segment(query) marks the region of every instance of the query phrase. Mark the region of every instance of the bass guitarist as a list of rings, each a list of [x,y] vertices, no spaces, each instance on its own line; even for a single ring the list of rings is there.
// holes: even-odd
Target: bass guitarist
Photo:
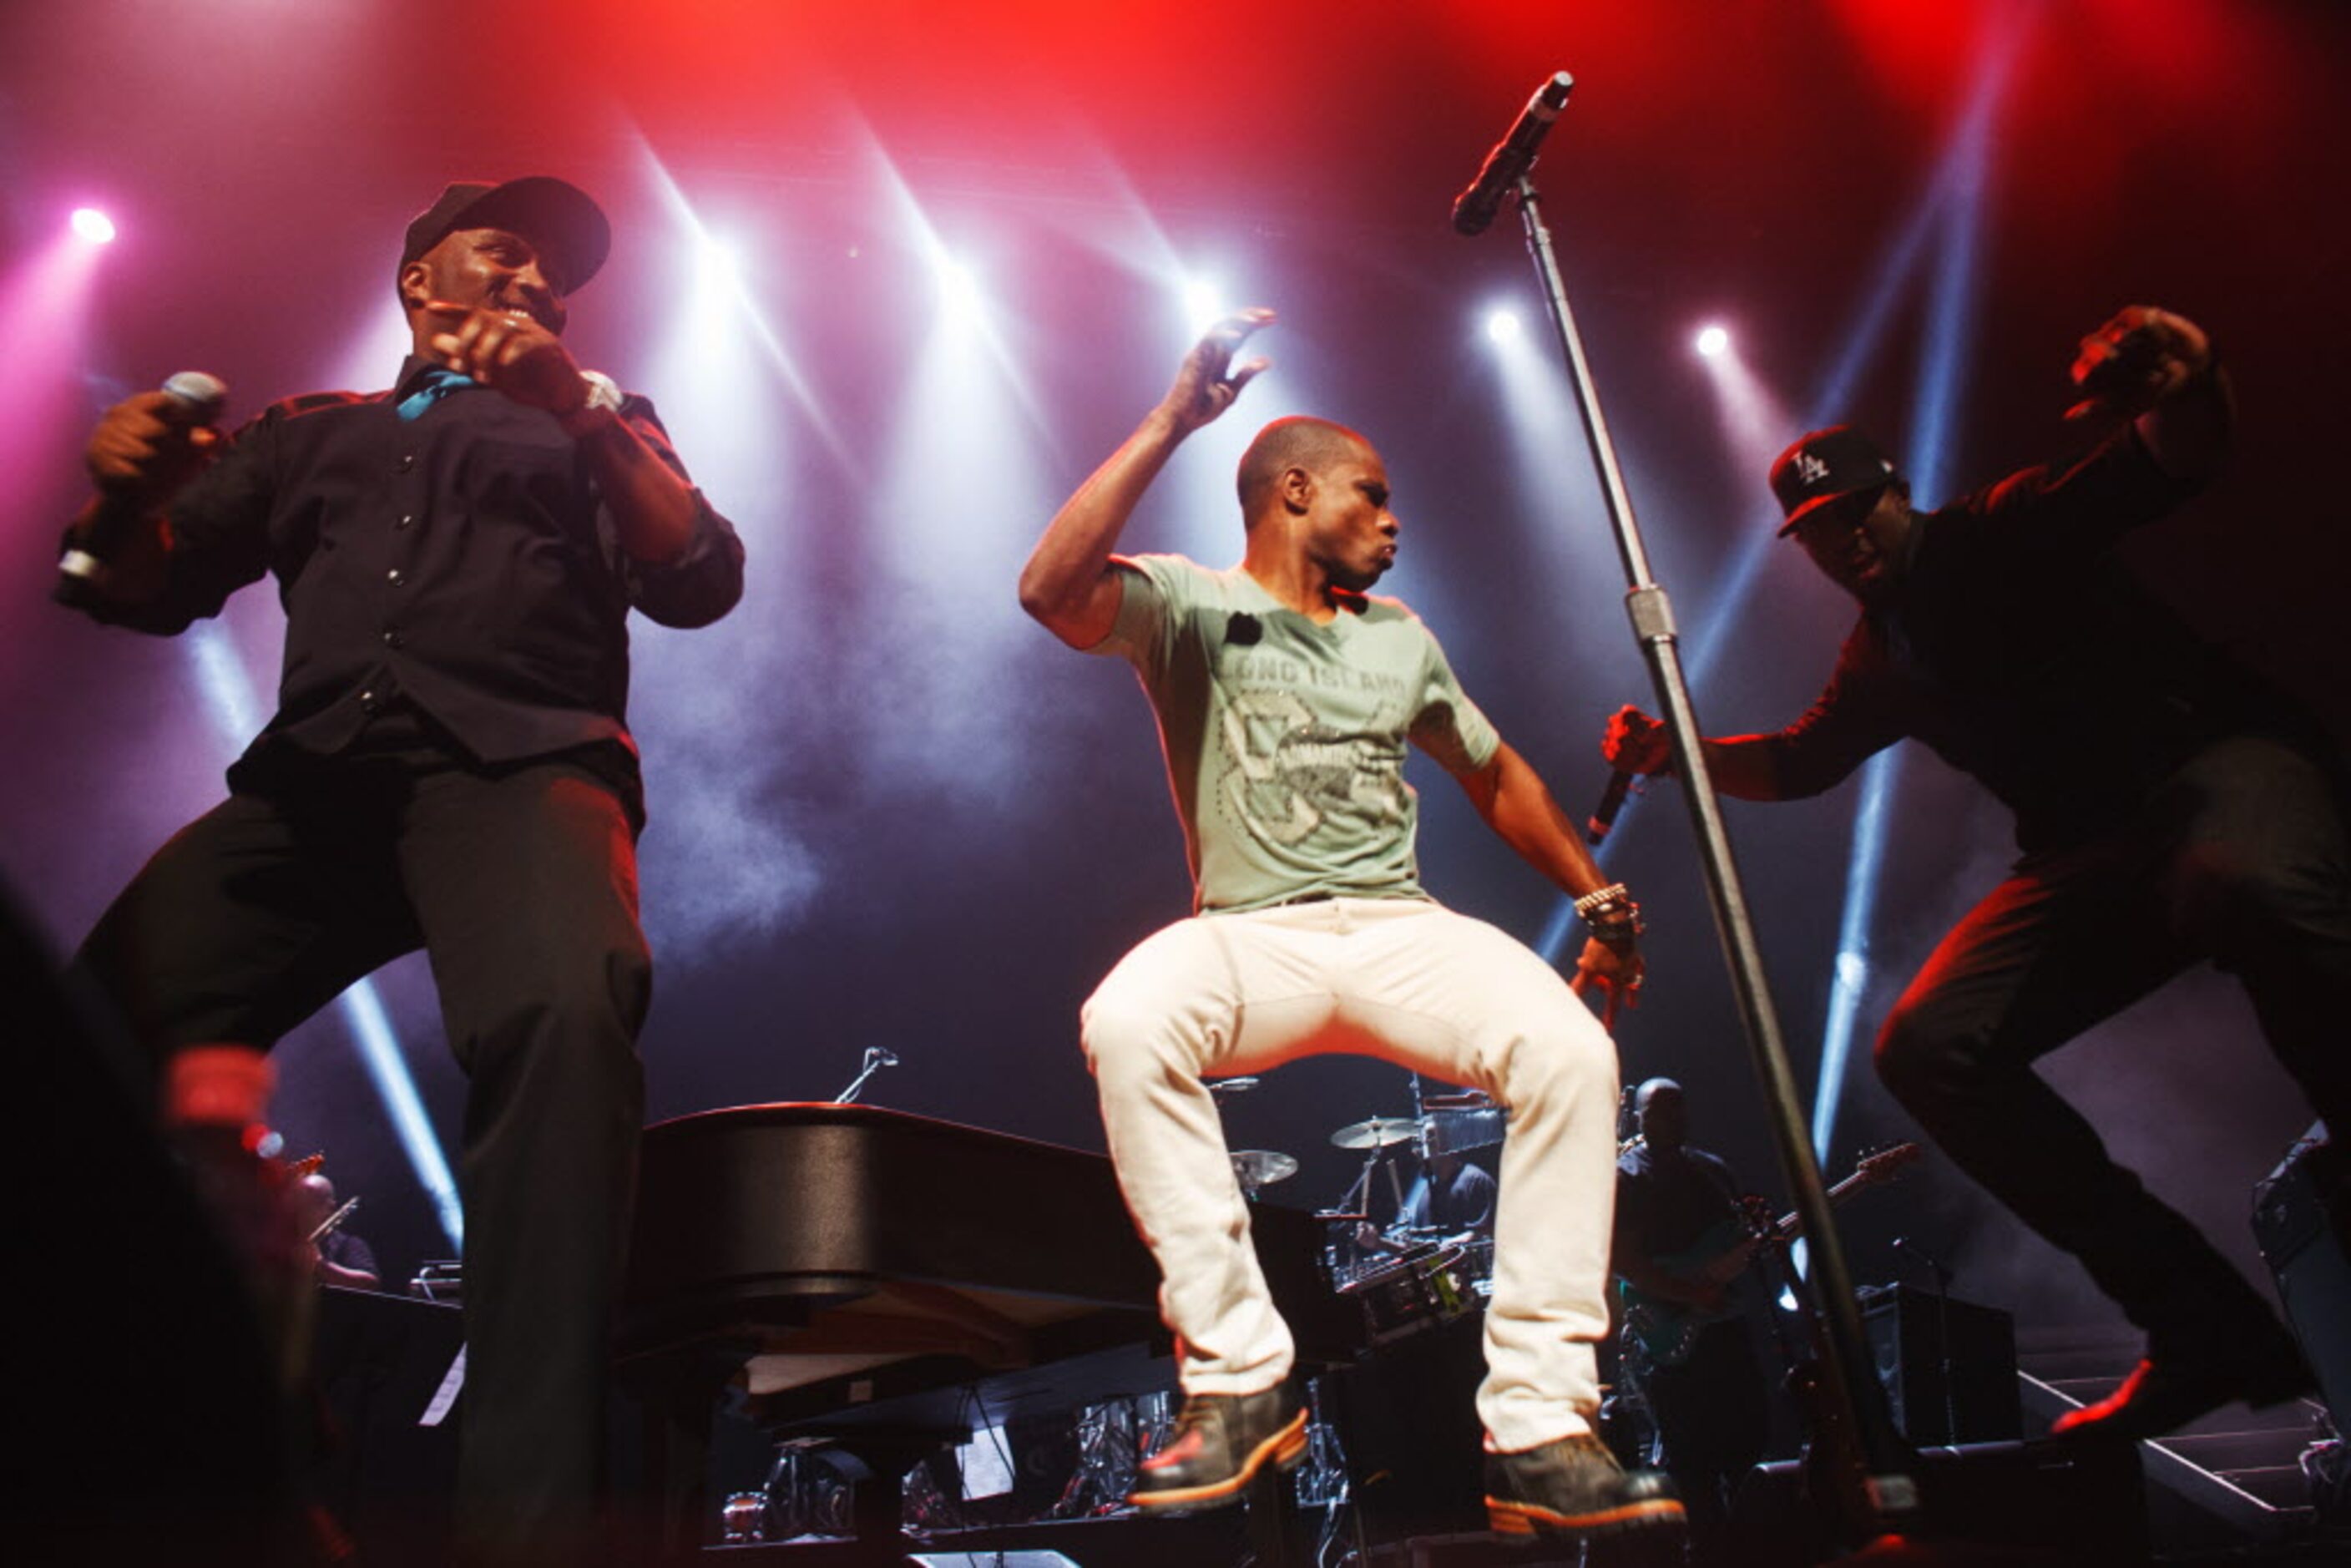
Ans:
[[[1634,1099],[1640,1134],[1619,1157],[1612,1266],[1616,1275],[1650,1301],[1695,1309],[1704,1318],[1727,1311],[1730,1282],[1759,1246],[1740,1196],[1740,1186],[1723,1159],[1687,1144],[1687,1113],[1684,1091],[1674,1080],[1656,1077],[1640,1085]],[[1729,1506],[1740,1480],[1764,1455],[1769,1430],[1766,1385],[1743,1312],[1706,1322],[1671,1361],[1646,1354],[1632,1333],[1625,1335],[1625,1372],[1647,1403],[1656,1426],[1657,1452],[1647,1460],[1667,1470],[1680,1490],[1687,1512],[1691,1561],[1700,1563],[1729,1562]]]

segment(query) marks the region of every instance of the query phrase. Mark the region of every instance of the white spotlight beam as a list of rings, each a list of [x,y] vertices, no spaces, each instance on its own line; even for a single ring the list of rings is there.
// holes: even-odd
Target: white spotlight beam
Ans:
[[[671,214],[696,247],[698,257],[728,256],[731,265],[708,268],[712,286],[726,288],[735,319],[748,330],[768,365],[783,382],[796,406],[807,418],[843,472],[862,477],[863,467],[833,421],[830,410],[779,336],[767,314],[743,285],[739,267],[732,264],[727,246],[711,235],[652,146],[640,133],[637,139],[647,167]]]

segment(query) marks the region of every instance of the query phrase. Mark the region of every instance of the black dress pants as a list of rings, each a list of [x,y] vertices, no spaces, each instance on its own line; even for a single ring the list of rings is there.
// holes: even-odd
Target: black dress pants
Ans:
[[[2027,859],[1945,937],[1890,1015],[1876,1048],[1881,1079],[1949,1155],[2043,1238],[2081,1260],[2095,1281],[2146,1332],[2155,1354],[2272,1370],[2292,1349],[2266,1302],[2191,1225],[2111,1158],[2095,1130],[2032,1069],[2038,1059],[2206,958],[2242,981],[2269,1044],[2339,1137],[2351,1132],[2351,861],[2336,777],[2303,750],[2263,736],[2234,736],[2203,749],[2168,778],[2139,809],[2086,844]],[[2233,1071],[2218,1051],[2211,1071]]]
[[[168,841],[102,917],[76,960],[159,1058],[185,1044],[234,1040],[263,1048],[387,959],[422,946],[429,956],[450,1045],[470,1082],[457,1165],[465,1217],[466,1376],[462,1398],[458,1529],[471,1559],[489,1563],[583,1560],[592,1540],[611,1312],[631,1216],[644,1091],[634,1040],[650,1001],[651,958],[638,923],[633,822],[609,777],[565,757],[488,771],[425,747],[371,757],[286,761]]]

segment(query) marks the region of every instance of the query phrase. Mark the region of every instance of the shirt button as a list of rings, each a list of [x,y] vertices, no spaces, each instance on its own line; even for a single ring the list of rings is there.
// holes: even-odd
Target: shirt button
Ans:
[[[396,587],[401,585],[406,580],[403,573],[398,567],[387,570],[386,579],[389,584]]]
[[[413,514],[403,515],[397,519],[394,527],[398,529],[405,529],[411,527],[415,520]]]
[[[404,637],[397,628],[387,628],[381,634],[381,641],[386,646],[396,649],[404,646]]]
[[[415,461],[414,454],[405,454],[401,456],[396,465],[398,471],[405,472],[413,468]]]
[[[378,711],[381,706],[381,701],[372,690],[366,690],[360,694],[359,702],[363,711],[369,714],[372,714]]]

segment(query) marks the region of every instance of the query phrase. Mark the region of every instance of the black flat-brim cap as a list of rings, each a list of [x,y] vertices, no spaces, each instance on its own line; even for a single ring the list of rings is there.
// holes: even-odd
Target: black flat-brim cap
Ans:
[[[520,235],[542,251],[560,275],[559,288],[565,295],[577,290],[593,277],[609,256],[611,231],[605,214],[592,199],[577,187],[552,176],[532,175],[496,183],[462,181],[449,184],[432,206],[411,222],[406,230],[398,271],[432,250],[445,235],[466,228],[500,228]]]
[[[1770,472],[1770,485],[1784,513],[1778,533],[1785,535],[1813,510],[1846,497],[1876,491],[1901,481],[1899,470],[1869,436],[1850,426],[1837,425],[1809,433],[1789,446],[1774,462]]]

